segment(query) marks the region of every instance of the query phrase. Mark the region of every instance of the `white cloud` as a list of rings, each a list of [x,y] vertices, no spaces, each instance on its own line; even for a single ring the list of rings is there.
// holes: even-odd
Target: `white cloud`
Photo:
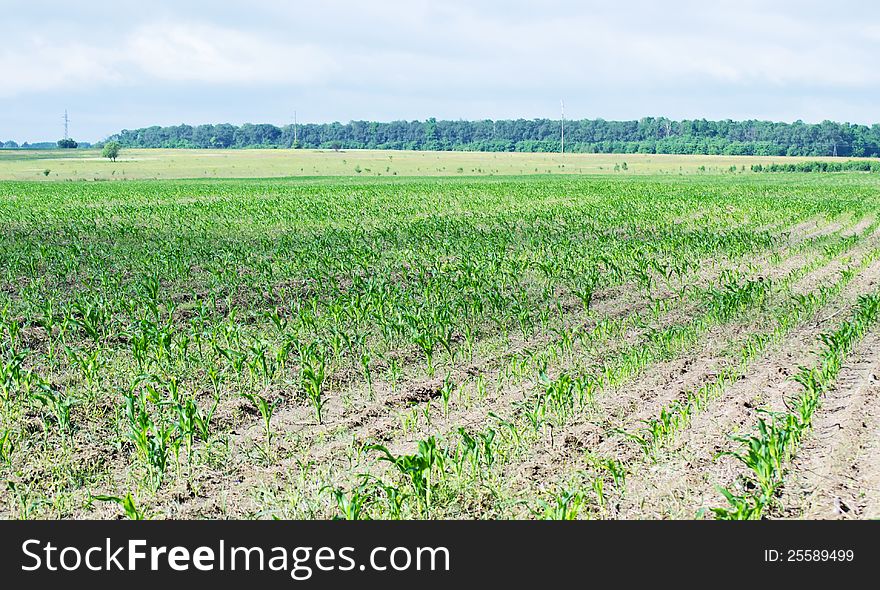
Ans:
[[[256,34],[217,26],[156,23],[135,30],[122,37],[121,43],[51,42],[41,37],[33,37],[0,50],[0,70],[3,74],[0,84],[0,97],[11,97],[23,94],[109,85],[134,85],[159,81],[225,84],[313,84],[325,79],[337,69],[333,57],[316,45],[269,41]]]
[[[549,87],[590,89],[600,84],[627,86],[710,83],[731,86],[790,85],[868,87],[880,84],[880,69],[875,66],[877,26],[856,18],[830,21],[762,4],[721,5],[710,11],[688,2],[677,6],[632,2],[629,11],[604,3],[594,5],[548,1],[548,6],[483,4],[444,5],[414,0],[408,3],[389,1],[372,6],[340,1],[291,8],[288,3],[274,4],[274,12],[260,16],[260,2],[255,3],[253,18],[231,26],[234,15],[217,16],[225,25],[165,16],[132,30],[121,29],[116,37],[94,36],[94,40],[65,41],[70,38],[91,39],[85,22],[76,35],[56,34],[51,37],[16,39],[16,31],[9,31],[0,54],[0,97],[87,86],[154,84],[158,82],[288,86],[326,84],[337,88],[427,91],[470,89],[472,93]]]
[[[877,120],[871,102],[880,88],[880,69],[875,64],[880,44],[880,4],[856,0],[836,0],[832,11],[824,0],[722,0],[709,4],[697,0],[608,2],[604,0],[385,0],[373,3],[351,0],[218,2],[214,0],[114,0],[113,11],[94,3],[3,1],[17,5],[0,19],[0,136],[32,131],[46,115],[39,112],[26,122],[20,113],[70,107],[83,125],[92,125],[95,134],[112,132],[120,124],[214,120],[285,121],[293,104],[311,120],[418,117],[555,116],[560,95],[573,116],[637,117],[649,114],[684,116],[769,116],[780,118]],[[95,97],[105,94],[114,98],[111,111]]]
[[[127,40],[123,63],[130,63],[154,79],[181,82],[231,83],[281,83],[300,84],[313,83],[323,79],[335,69],[335,62],[322,48],[312,45],[268,41],[254,34],[208,25],[156,24],[136,30]]]
[[[880,83],[880,68],[876,67],[874,54],[853,31],[852,23],[826,23],[817,19],[800,19],[754,11],[739,10],[689,13],[670,9],[664,17],[637,22],[628,17],[637,10],[621,11],[616,14],[605,11],[543,14],[540,18],[508,21],[487,19],[466,12],[443,33],[457,45],[473,49],[472,59],[458,59],[459,78],[470,76],[489,84],[517,79],[523,85],[553,80],[558,84],[580,80],[587,84],[674,83],[712,82],[735,85],[802,84],[831,87],[841,85],[864,87]]]
[[[115,83],[121,81],[122,77],[109,63],[114,60],[97,48],[80,43],[54,43],[38,37],[29,40],[23,52],[21,46],[14,47],[9,45],[0,50],[0,97],[9,97],[24,93],[48,91],[85,85]]]

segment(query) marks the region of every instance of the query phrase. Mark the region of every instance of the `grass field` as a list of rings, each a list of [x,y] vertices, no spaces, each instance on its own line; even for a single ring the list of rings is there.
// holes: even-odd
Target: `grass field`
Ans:
[[[0,160],[4,178],[47,166],[65,177],[158,176],[171,157],[170,176],[210,176],[214,160],[218,176],[296,174],[296,161],[335,175],[358,163],[374,175],[384,161],[399,177],[383,178],[138,180],[126,182],[0,182],[0,516],[7,518],[605,518],[864,518],[880,516],[880,380],[880,222],[877,178],[858,174],[690,174],[707,161],[724,170],[726,159],[619,156],[565,156],[565,172],[627,161],[628,171],[611,176],[501,176],[514,170],[551,167],[557,156],[512,155],[335,153],[254,151],[234,154],[235,168],[223,166],[225,154],[178,152],[152,160],[140,151],[115,164],[87,159]],[[454,164],[496,177],[402,178],[410,173],[455,175]]]
[[[834,159],[827,158],[752,157],[736,156],[686,156],[631,154],[556,154],[342,150],[338,152],[315,150],[142,150],[125,150],[115,163],[100,157],[100,150],[66,150],[44,151],[0,150],[0,180],[100,180],[123,179],[232,178],[258,178],[304,176],[459,176],[557,174],[624,174],[653,175],[706,174],[729,172],[731,167],[748,170],[752,164],[782,163]]]

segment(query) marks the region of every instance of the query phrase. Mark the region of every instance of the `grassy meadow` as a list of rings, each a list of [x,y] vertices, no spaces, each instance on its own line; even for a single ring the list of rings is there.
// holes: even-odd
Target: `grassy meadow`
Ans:
[[[0,180],[93,180],[211,178],[249,178],[335,176],[461,176],[555,174],[626,174],[653,175],[708,174],[730,172],[731,167],[748,170],[752,164],[784,163],[833,159],[826,158],[753,157],[749,156],[693,156],[626,154],[564,154],[451,152],[355,150],[294,150],[272,149],[223,150],[124,149],[116,163],[101,157],[100,150],[0,150]]]

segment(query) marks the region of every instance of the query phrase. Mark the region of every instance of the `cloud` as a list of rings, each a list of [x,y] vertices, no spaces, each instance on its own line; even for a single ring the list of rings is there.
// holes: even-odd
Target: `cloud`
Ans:
[[[877,120],[870,101],[880,89],[880,70],[875,63],[880,45],[880,4],[854,0],[837,0],[831,12],[822,0],[719,0],[710,6],[697,0],[609,2],[598,0],[384,0],[375,4],[352,0],[218,2],[214,0],[114,0],[112,11],[101,3],[3,1],[13,5],[0,20],[0,134],[26,133],[58,117],[45,115],[69,107],[95,136],[115,131],[119,124],[218,120],[287,121],[292,104],[313,121],[408,117],[556,116],[560,96],[573,116],[637,117],[649,114],[685,117],[768,116],[781,118]]]
[[[735,90],[768,87],[864,88],[880,84],[880,70],[875,65],[869,41],[872,30],[855,19],[827,20],[769,3],[726,4],[710,11],[697,3],[663,4],[628,2],[626,11],[610,4],[548,2],[539,9],[515,5],[487,7],[485,3],[458,5],[416,3],[407,9],[391,1],[365,13],[343,2],[334,5],[343,16],[333,22],[344,31],[332,52],[356,67],[337,74],[330,83],[355,84],[358,89],[383,86],[415,92],[444,90],[450,92],[528,91],[542,88],[593,91],[600,85],[623,88],[678,85],[689,88],[702,83]],[[321,21],[316,8],[309,20]],[[327,36],[318,26],[313,34]]]
[[[169,83],[296,86],[328,85],[339,89],[426,92],[461,92],[523,91],[536,88],[593,89],[598,85],[634,86],[708,83],[733,87],[802,85],[818,87],[845,86],[859,88],[880,85],[880,69],[873,63],[879,30],[869,19],[839,18],[826,20],[768,3],[720,4],[709,12],[690,2],[659,6],[649,2],[630,2],[628,11],[606,4],[576,4],[550,0],[539,10],[531,3],[434,3],[414,0],[404,3],[392,0],[373,6],[333,0],[294,8],[287,3],[255,3],[252,14],[216,12],[213,23],[187,15],[175,18],[173,4],[158,2],[165,12],[137,28],[126,30],[121,22],[116,36],[90,34],[87,22],[49,37],[18,39],[11,29],[0,52],[0,97],[72,88]]]
[[[72,89],[92,89],[97,86],[150,84],[157,82],[223,84],[270,84],[299,85],[320,83],[337,70],[336,62],[328,53],[316,45],[267,40],[259,35],[227,28],[202,24],[181,24],[155,23],[137,29],[125,35],[119,43],[52,42],[43,37],[33,37],[0,50],[0,71],[4,72],[0,86],[0,97],[12,97],[23,94]]]
[[[50,91],[63,88],[73,88],[85,85],[119,83],[123,77],[108,62],[107,56],[98,48],[79,43],[66,42],[58,43],[50,42],[42,38],[37,37],[29,40],[23,52],[21,46],[14,48],[8,45],[0,50],[0,71],[2,75],[0,82],[0,97],[9,97],[24,93]]]
[[[301,84],[314,83],[324,79],[337,68],[334,60],[323,50],[315,45],[295,44],[266,40],[257,35],[226,28],[204,25],[156,24],[136,30],[127,41],[123,63],[129,63],[154,79],[178,82],[197,82],[226,84],[239,83],[278,83]]]
[[[630,19],[631,12],[583,11],[544,14],[538,18],[516,20],[484,19],[466,13],[444,33],[458,44],[472,49],[472,59],[458,59],[462,78],[470,75],[487,84],[513,82],[524,86],[552,81],[558,85],[633,84],[711,83],[744,86],[765,84],[863,87],[880,84],[880,68],[876,67],[872,50],[867,52],[863,38],[872,34],[871,29],[855,26],[850,22],[834,23],[742,9],[698,12],[674,11],[637,20]]]

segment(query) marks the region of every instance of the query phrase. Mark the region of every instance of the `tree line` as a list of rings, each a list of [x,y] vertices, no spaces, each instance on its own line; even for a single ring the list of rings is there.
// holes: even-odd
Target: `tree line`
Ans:
[[[88,142],[80,142],[70,139],[63,139],[56,142],[33,142],[35,143],[24,142],[20,144],[14,140],[0,141],[0,149],[14,149],[37,150],[47,150],[60,148],[69,149],[82,148],[87,149],[93,146]]]
[[[108,138],[126,148],[284,148],[450,150],[508,152],[556,152],[560,150],[560,121],[552,119],[456,121],[430,119],[423,121],[370,122],[358,121],[278,126],[270,124],[222,124],[158,126],[123,131]],[[731,155],[880,157],[880,123],[869,126],[825,121],[814,125],[802,122],[786,123],[751,120],[743,121],[674,120],[649,117],[637,121],[575,120],[565,122],[565,151],[586,153],[716,154]]]
[[[156,126],[120,132],[110,138],[125,147],[156,148],[285,148],[446,150],[552,152],[560,150],[560,121],[551,119],[456,121],[430,119],[423,121],[325,123],[278,126],[269,124]],[[756,120],[742,121],[672,120],[660,117],[636,121],[574,120],[565,122],[565,151],[592,153],[632,153],[824,156],[880,157],[880,123],[869,126],[827,121],[818,124],[769,122]]]

